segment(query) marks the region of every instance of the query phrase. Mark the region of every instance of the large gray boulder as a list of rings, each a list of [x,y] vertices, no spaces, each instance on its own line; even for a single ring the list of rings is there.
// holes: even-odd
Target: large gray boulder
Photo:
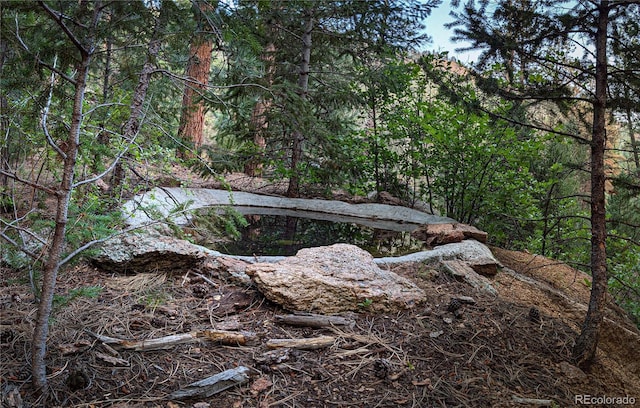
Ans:
[[[188,241],[157,235],[143,234],[125,234],[107,241],[102,245],[98,254],[93,257],[93,262],[102,268],[119,273],[136,273],[157,271],[161,272],[182,271],[196,266],[208,256],[206,249],[192,244]]]
[[[410,281],[392,272],[383,270],[377,266],[371,254],[355,246],[346,244],[336,244],[331,246],[303,249],[294,256],[275,263],[259,263],[247,266],[246,271],[266,298],[291,311],[302,311],[329,314],[347,311],[365,310],[376,312],[385,312],[410,308],[424,300],[426,294]]]

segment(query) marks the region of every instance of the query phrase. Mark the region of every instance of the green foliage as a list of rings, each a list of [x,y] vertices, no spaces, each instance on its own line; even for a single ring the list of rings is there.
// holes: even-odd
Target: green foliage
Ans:
[[[537,187],[528,170],[529,159],[536,155],[540,147],[534,140],[520,140],[516,131],[504,122],[493,120],[486,115],[472,114],[438,100],[422,111],[422,118],[416,118],[424,134],[414,150],[423,159],[415,165],[421,176],[433,178],[428,187],[433,196],[439,197],[440,203],[433,198],[430,202],[444,214],[462,222],[472,224],[480,220],[493,219],[483,223],[490,227],[502,217],[531,218],[536,213],[532,198]],[[493,228],[497,232],[503,228]]]
[[[489,2],[480,1],[481,10],[465,9],[461,21],[472,23],[460,34],[488,46],[480,62],[486,70],[477,87],[469,86],[469,78],[453,75],[454,65],[438,56],[424,56],[415,64],[403,53],[424,40],[423,20],[436,1],[292,1],[285,3],[248,0],[230,5],[222,1],[206,16],[215,27],[196,27],[189,2],[108,2],[94,34],[81,24],[72,25],[79,37],[93,35],[99,47],[92,64],[83,111],[76,181],[105,171],[119,155],[125,169],[144,162],[169,175],[183,144],[176,137],[183,84],[175,81],[184,70],[190,37],[196,29],[214,29],[221,42],[212,73],[212,86],[203,96],[214,115],[214,143],[202,150],[207,162],[189,161],[199,173],[209,175],[241,170],[249,160],[258,159],[264,166],[262,176],[288,178],[296,174],[308,192],[327,194],[335,187],[344,187],[356,194],[387,191],[410,202],[424,201],[433,210],[487,230],[496,245],[520,247],[588,269],[590,228],[588,198],[587,149],[572,140],[543,136],[496,118],[501,115],[519,124],[533,121],[533,114],[522,103],[522,94],[539,98],[591,94],[591,81],[584,79],[589,65],[571,57],[570,38],[553,37],[554,31],[568,32],[562,24],[577,23],[566,14],[558,18],[542,11],[549,5],[496,3],[496,21],[482,18]],[[37,3],[11,2],[3,4],[0,27],[3,63],[0,78],[3,102],[1,152],[2,169],[15,169],[21,177],[52,187],[60,181],[61,167],[42,130],[43,112],[48,107],[47,129],[54,143],[61,145],[69,130],[74,87],[71,81],[79,56],[76,48]],[[631,160],[639,147],[630,140],[618,145],[626,161],[611,168],[615,190],[608,203],[610,284],[617,300],[638,316],[640,215],[636,164]],[[638,5],[617,12],[613,46],[611,104],[630,123],[627,138],[637,132],[638,80],[629,67],[637,67],[637,21],[630,18]],[[104,193],[92,184],[78,187],[70,202],[66,249],[68,253],[90,241],[106,237],[121,226],[118,192]],[[54,227],[50,201],[44,192],[20,195],[4,185],[0,187],[0,209],[10,212],[23,205],[24,220],[2,219],[47,238]],[[162,51],[153,63],[158,69],[149,85],[143,117],[134,140],[124,140],[121,127],[129,118],[134,95],[160,6],[167,21],[159,35]],[[238,213],[211,209],[195,215],[190,231],[169,222],[175,233],[188,239],[236,236],[247,221]],[[311,55],[312,74],[306,94],[301,93],[299,65],[303,21],[311,10],[315,18]],[[572,120],[552,121],[555,130],[584,137],[584,107],[567,102],[556,106],[560,112],[580,111]],[[92,2],[48,2],[70,21],[86,21]],[[151,187],[137,176],[125,178],[120,188],[125,197]],[[291,140],[296,131],[304,136],[303,160],[292,169]],[[33,262],[14,251],[5,251],[5,261],[16,267],[29,267]],[[264,131],[265,148],[256,143],[256,130]],[[490,22],[503,27],[503,39],[493,33]],[[187,203],[169,216],[180,216],[192,203]],[[552,112],[551,106],[532,102],[531,106]],[[556,71],[547,68],[556,61],[565,67]],[[540,51],[545,63],[538,65],[533,58]],[[155,209],[148,211],[159,220],[165,216]],[[516,97],[513,104],[506,104],[500,97]],[[255,108],[262,102],[265,112]]]
[[[218,111],[219,124],[217,138],[232,137],[248,144],[237,159],[264,164],[263,176],[297,177],[304,188],[328,190],[347,181],[350,169],[345,161],[353,158],[344,150],[343,141],[355,126],[354,109],[363,103],[350,86],[350,81],[362,65],[376,65],[384,56],[399,55],[424,40],[422,20],[438,2],[399,1],[381,2],[337,2],[324,1],[289,1],[284,9],[275,2],[244,1],[223,17],[229,28],[227,35],[229,49],[227,65],[218,78],[231,85],[224,94],[217,93],[208,98],[210,105]],[[310,61],[313,68],[306,89],[301,89],[300,54],[303,48],[303,23],[311,13],[314,18]],[[301,162],[294,162],[292,151],[294,135],[302,135],[303,143]],[[217,168],[218,155],[212,154],[210,168]],[[267,146],[258,146],[255,138],[263,138]],[[239,88],[238,83],[248,84]]]
[[[373,301],[371,299],[367,298],[365,300],[357,304],[358,307],[362,309],[368,309],[373,303]]]
[[[171,295],[167,292],[161,288],[155,288],[146,291],[139,299],[138,302],[146,306],[146,308],[153,310],[162,305],[167,303],[171,299]]]
[[[419,199],[426,202],[432,210],[468,224],[477,224],[488,232],[496,243],[513,243],[516,238],[521,244],[528,239],[527,233],[520,231],[523,224],[516,220],[528,220],[538,217],[538,212],[534,198],[539,188],[529,169],[532,159],[539,154],[543,146],[542,142],[503,121],[491,118],[488,114],[469,111],[468,103],[457,102],[435,97],[435,88],[425,80],[424,72],[416,64],[396,63],[370,74],[369,105],[376,119],[372,128],[353,134],[350,145],[355,147],[355,167],[360,173],[358,181],[364,191],[374,185],[377,191],[385,190],[413,202]],[[473,101],[476,93],[465,84],[466,96]]]
[[[613,255],[612,266],[610,272],[609,289],[617,303],[624,308],[640,328],[640,248],[630,249],[628,242],[613,242],[609,239],[608,246],[609,254]]]
[[[230,172],[242,171],[244,165],[247,160],[260,152],[254,143],[242,140],[230,133],[219,137],[210,145],[206,145],[202,147],[202,153],[206,156],[206,160],[197,160],[192,163],[190,167],[206,178],[214,177],[219,174]]]
[[[244,216],[231,206],[224,206],[222,207],[212,207],[195,211],[191,214],[190,221],[190,225],[180,233],[184,238],[191,239],[195,241],[204,243],[216,241],[222,238],[230,238],[234,240],[239,238],[241,234],[240,229],[248,225]]]
[[[609,227],[607,245],[607,251],[610,268],[609,272],[610,276],[609,284],[611,292],[618,303],[626,309],[640,328],[640,227],[640,188],[637,184],[637,179],[631,174],[625,172],[620,174],[614,181],[615,193],[610,198],[608,207]]]
[[[89,299],[97,298],[101,293],[103,289],[101,286],[89,286],[72,289],[65,295],[54,295],[53,304],[54,309],[65,307],[78,298],[82,297],[91,298]]]
[[[67,245],[71,248],[76,248],[90,241],[101,239],[109,236],[119,230],[122,225],[121,213],[119,209],[114,209],[114,204],[111,200],[104,196],[96,186],[90,185],[74,190],[74,194],[69,204],[69,216],[72,221],[67,225],[66,234]],[[90,251],[86,253],[90,256]]]
[[[27,256],[21,251],[13,246],[3,244],[3,249],[0,260],[0,264],[4,264],[11,268],[15,270],[22,270],[26,269],[33,264],[33,260]],[[21,242],[16,240],[16,242],[22,244]]]
[[[224,207],[222,216],[218,217],[218,223],[222,225],[227,236],[229,236],[235,239],[240,238],[240,233],[239,228],[247,227],[248,223],[242,214],[232,207]]]

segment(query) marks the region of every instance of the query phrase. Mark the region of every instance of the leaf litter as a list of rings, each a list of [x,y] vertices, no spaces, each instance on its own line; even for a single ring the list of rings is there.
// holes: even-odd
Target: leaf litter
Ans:
[[[199,406],[222,407],[520,407],[551,402],[560,406],[572,406],[576,395],[640,396],[638,376],[603,355],[587,374],[571,365],[571,351],[578,327],[573,314],[551,313],[554,306],[514,294],[497,298],[481,294],[443,273],[425,275],[421,264],[401,264],[393,270],[417,283],[428,294],[425,303],[411,310],[393,314],[369,314],[364,310],[347,316],[356,321],[353,326],[316,328],[289,326],[277,319],[288,312],[267,300],[252,286],[238,286],[216,276],[200,276],[194,271],[171,275],[160,273],[116,277],[82,263],[61,274],[57,291],[62,295],[85,285],[100,285],[103,289],[96,298],[77,297],[53,314],[47,359],[51,396],[47,406],[74,407],[168,407]],[[18,392],[25,407],[40,404],[31,388],[29,368],[30,342],[36,307],[29,285],[18,283],[21,277],[17,271],[2,270],[4,278],[0,291],[0,369],[4,408]],[[142,340],[213,328],[224,330],[230,328],[255,333],[260,340],[254,345],[236,346],[207,341],[177,345],[168,350],[145,351],[119,350],[101,342],[90,333],[122,339]],[[201,400],[171,401],[168,396],[191,383],[242,365],[251,368],[250,381]],[[328,346],[310,350],[267,348],[268,341],[274,339],[306,339],[332,335],[336,340]],[[517,291],[517,282],[504,273],[497,283]],[[508,259],[509,267],[531,267],[530,259],[519,263],[517,259]],[[539,320],[529,318],[532,305],[539,305]],[[452,299],[473,299],[451,308]]]

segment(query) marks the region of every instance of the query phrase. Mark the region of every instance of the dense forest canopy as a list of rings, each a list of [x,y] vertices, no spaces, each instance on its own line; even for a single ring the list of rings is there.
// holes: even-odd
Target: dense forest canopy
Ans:
[[[289,182],[288,196],[330,196],[337,188],[362,195],[387,191],[411,205],[419,205],[489,231],[493,244],[557,258],[594,274],[594,297],[583,333],[597,333],[599,300],[608,290],[637,320],[640,315],[640,68],[640,6],[637,1],[472,1],[455,7],[454,38],[467,41],[483,53],[474,66],[464,66],[442,55],[420,52],[429,37],[429,14],[441,3],[436,0],[142,1],[53,1],[1,3],[0,83],[1,87],[0,192],[2,263],[31,272],[41,301],[33,355],[34,383],[44,388],[44,342],[58,270],[121,228],[120,204],[129,196],[152,187],[142,164],[188,166],[208,178],[233,171]]]

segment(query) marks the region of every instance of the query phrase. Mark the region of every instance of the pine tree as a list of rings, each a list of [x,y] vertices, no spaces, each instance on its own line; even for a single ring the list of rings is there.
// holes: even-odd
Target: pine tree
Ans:
[[[470,39],[473,47],[485,49],[479,60],[479,68],[490,66],[495,72],[486,80],[478,76],[483,89],[492,91],[519,103],[532,105],[544,101],[551,101],[565,108],[578,101],[590,103],[591,127],[589,135],[561,131],[555,126],[540,124],[529,124],[541,130],[569,137],[590,148],[591,259],[590,263],[593,280],[591,298],[586,318],[573,350],[576,362],[582,366],[589,366],[594,360],[607,290],[606,215],[605,167],[606,137],[606,124],[612,113],[606,89],[619,79],[610,69],[611,43],[625,40],[612,31],[613,23],[626,21],[629,17],[623,11],[637,7],[638,1],[606,1],[577,3],[571,8],[565,7],[562,2],[531,3],[527,1],[504,0],[494,4],[484,0],[476,5],[468,2],[461,13],[456,13],[457,21],[451,26],[457,26],[454,39]],[[635,77],[640,75],[637,70],[630,70],[628,74]],[[581,48],[575,50],[574,44]]]
[[[205,106],[202,96],[208,85],[215,37],[218,30],[212,23],[211,18],[214,14],[216,5],[203,1],[195,1],[193,7],[194,18],[196,22],[196,31],[192,36],[189,52],[189,58],[187,62],[185,87],[182,102],[182,110],[178,135],[184,140],[191,143],[196,151],[202,146],[204,135],[204,126]]]
[[[339,140],[342,134],[353,125],[352,110],[360,102],[355,92],[350,91],[358,65],[384,56],[399,55],[427,39],[422,22],[436,2],[409,1],[277,1],[271,2],[239,1],[236,8],[229,16],[229,25],[236,34],[229,47],[234,70],[227,76],[231,83],[237,83],[242,77],[247,84],[244,88],[234,87],[227,95],[227,100],[234,102],[229,113],[233,118],[228,129],[243,140],[251,140],[254,145],[245,167],[250,173],[259,161],[271,164],[279,173],[290,178],[289,195],[298,195],[301,187],[315,181],[327,181],[329,166],[340,166],[340,159],[336,156],[341,149]],[[340,172],[332,168],[332,175]]]
[[[91,216],[106,218],[110,215],[109,200],[92,190],[93,185],[115,169],[128,154],[137,148],[148,149],[154,147],[149,132],[143,129],[148,90],[154,87],[152,79],[168,25],[175,28],[182,14],[173,2],[146,4],[139,2],[13,2],[2,5],[2,96],[10,109],[3,110],[4,139],[0,143],[6,158],[17,150],[21,161],[32,163],[42,157],[42,179],[33,176],[33,172],[10,159],[0,167],[0,176],[9,179],[23,191],[33,190],[31,202],[26,194],[9,196],[19,209],[2,215],[0,237],[8,246],[32,258],[34,267],[41,270],[41,285],[32,285],[39,301],[32,343],[32,370],[34,387],[47,394],[46,349],[49,322],[58,273],[62,267],[91,246],[103,241],[113,232],[110,226],[85,227]],[[56,205],[39,209],[37,197],[51,197]],[[44,255],[34,252],[29,244],[35,242],[42,244]],[[96,163],[97,152],[101,148],[105,163]],[[86,174],[81,171],[89,167],[98,170],[99,174]],[[105,133],[112,142],[96,142]],[[110,222],[118,223],[118,214],[111,214]],[[82,231],[74,230],[74,224],[83,224]],[[162,98],[157,98],[156,109],[160,110]],[[79,194],[78,189],[85,189],[91,194]],[[118,90],[114,89],[111,81],[118,82]],[[92,209],[82,207],[88,200]],[[38,213],[38,217],[21,216]],[[82,216],[84,223],[74,222]],[[5,220],[7,214],[14,219]]]

